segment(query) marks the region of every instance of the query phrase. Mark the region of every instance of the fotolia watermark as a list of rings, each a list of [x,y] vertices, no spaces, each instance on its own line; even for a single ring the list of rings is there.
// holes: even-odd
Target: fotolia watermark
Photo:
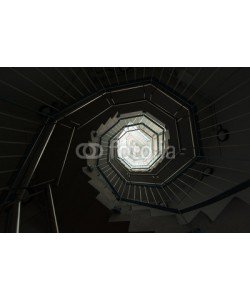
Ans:
[[[109,146],[104,148],[109,150],[109,154],[111,159],[118,155],[120,157],[124,158],[129,157],[133,157],[133,160],[145,160],[155,156],[160,155],[168,159],[175,159],[176,155],[176,151],[175,146],[168,146],[159,153],[158,151],[147,145],[142,146],[134,145],[124,145],[117,147],[116,143],[114,143]],[[78,158],[87,160],[90,159],[98,159],[102,158],[104,154],[104,150],[103,146],[97,143],[93,143],[83,143],[79,144],[76,148],[76,154]]]
[[[97,143],[80,143],[76,148],[76,154],[78,158],[83,159],[98,159],[102,157],[103,155],[104,150],[102,146],[103,145],[101,145]]]

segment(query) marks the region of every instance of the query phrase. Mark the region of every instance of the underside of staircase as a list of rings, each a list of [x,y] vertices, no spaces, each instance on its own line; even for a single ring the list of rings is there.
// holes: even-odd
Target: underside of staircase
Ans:
[[[203,232],[250,232],[249,209],[250,200],[249,175],[250,166],[249,147],[249,84],[250,73],[249,68],[9,68],[0,70],[0,83],[2,88],[1,105],[1,181],[1,209],[0,227],[2,232],[15,231],[18,223],[18,232]],[[139,116],[146,115],[164,125],[167,133],[166,140],[174,144],[179,150],[176,165],[163,160],[151,171],[149,178],[145,173],[135,174],[115,160],[101,166],[99,158],[80,159],[76,153],[77,147],[82,144],[109,142],[108,131],[115,136],[120,120],[131,118],[135,113]],[[104,155],[110,155],[109,150],[104,149]],[[168,163],[173,167],[167,168]]]

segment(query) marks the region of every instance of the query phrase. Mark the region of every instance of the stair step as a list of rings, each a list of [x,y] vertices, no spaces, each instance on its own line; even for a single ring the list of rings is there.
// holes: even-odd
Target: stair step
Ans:
[[[118,201],[114,201],[113,199],[107,197],[103,194],[98,194],[96,198],[96,199],[106,207],[111,210],[112,209],[116,206],[117,202]]]
[[[176,218],[179,224],[182,225],[189,224],[197,215],[200,211],[199,209],[197,210],[183,214],[184,215],[176,215]]]
[[[149,209],[145,209],[143,210],[133,211],[130,222],[129,227],[129,232],[135,232],[150,231],[154,231],[154,230],[153,226],[152,228],[150,211]]]
[[[152,220],[152,227],[153,227],[155,232],[163,233],[168,232],[185,232],[187,231],[187,227],[184,225],[181,226],[178,222],[175,216],[174,215],[172,216],[163,216],[153,217]]]
[[[131,219],[131,214],[123,214],[115,213],[110,217],[109,222],[115,222],[130,221]]]
[[[170,212],[158,209],[151,208],[150,210],[151,214],[152,217],[161,216],[170,216],[174,214],[172,213],[170,213]]]
[[[102,133],[104,133],[110,128],[117,123],[118,119],[117,117],[118,113],[117,113],[112,117],[111,117],[103,124],[99,127],[97,131],[97,135],[100,136],[104,134]]]
[[[138,216],[138,215],[132,216],[130,223],[129,230],[129,232],[162,232],[160,233],[169,232],[186,232],[187,228],[185,224],[181,225],[179,223],[177,220],[175,215],[170,216],[156,216],[152,217],[149,211],[146,215],[146,213]]]
[[[228,197],[218,202],[205,207],[200,209],[200,211],[201,211],[208,216],[210,220],[215,221],[217,218],[223,211],[227,205],[231,202],[232,198],[233,197]]]
[[[145,210],[145,206],[139,205],[134,205],[133,207],[132,205],[132,210],[135,211],[141,210]]]
[[[249,206],[250,204],[250,196],[249,198],[250,192],[250,188],[246,188],[248,189],[243,190],[240,192],[234,195],[234,197],[237,197],[241,199],[247,203]]]
[[[97,135],[99,136],[104,132],[105,124],[104,126],[103,122],[97,130]]]

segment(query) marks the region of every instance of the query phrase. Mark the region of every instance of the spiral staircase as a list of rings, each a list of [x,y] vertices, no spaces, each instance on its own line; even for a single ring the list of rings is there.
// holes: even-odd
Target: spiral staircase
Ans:
[[[1,100],[1,187],[1,216],[0,227],[3,232],[144,232],[199,232],[250,231],[249,212],[250,165],[249,158],[250,72],[247,68],[11,68],[0,70]],[[143,169],[135,168],[122,159],[116,146],[122,136],[133,131],[142,133],[140,139],[144,136],[154,144],[157,149],[154,160]],[[92,145],[100,147],[101,155],[95,156],[88,152]],[[170,145],[175,150],[174,157],[169,157]],[[87,157],[80,155],[83,149]]]

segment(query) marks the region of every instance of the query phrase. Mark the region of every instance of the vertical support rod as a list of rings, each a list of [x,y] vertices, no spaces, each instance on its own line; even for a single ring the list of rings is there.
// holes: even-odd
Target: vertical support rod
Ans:
[[[62,175],[65,165],[68,155],[71,145],[72,141],[75,131],[76,128],[74,127],[71,134],[68,145],[66,151],[65,155],[60,171],[57,182],[57,184],[55,185],[59,186]]]
[[[11,198],[16,198],[17,202],[18,203],[14,204],[12,210],[13,210],[12,217],[13,215],[13,220],[10,225],[9,232],[14,232],[19,233],[20,228],[21,210],[21,202],[23,198],[26,191],[25,189],[21,189],[17,194],[13,194],[13,190],[18,189],[18,187],[26,186],[25,187],[29,186],[31,180],[36,170],[38,165],[50,139],[56,125],[56,123],[51,123],[44,126],[29,153],[17,176],[13,185],[9,193],[6,198],[6,202],[11,201]]]
[[[16,226],[15,231],[17,233],[19,233],[20,226],[21,210],[21,202],[20,200],[17,204],[16,210],[17,208],[17,214],[16,218],[17,218],[16,222]]]
[[[50,213],[52,221],[52,229],[54,233],[59,233],[59,230],[57,220],[55,209],[53,195],[52,191],[51,186],[49,183],[47,186],[47,190]]]

